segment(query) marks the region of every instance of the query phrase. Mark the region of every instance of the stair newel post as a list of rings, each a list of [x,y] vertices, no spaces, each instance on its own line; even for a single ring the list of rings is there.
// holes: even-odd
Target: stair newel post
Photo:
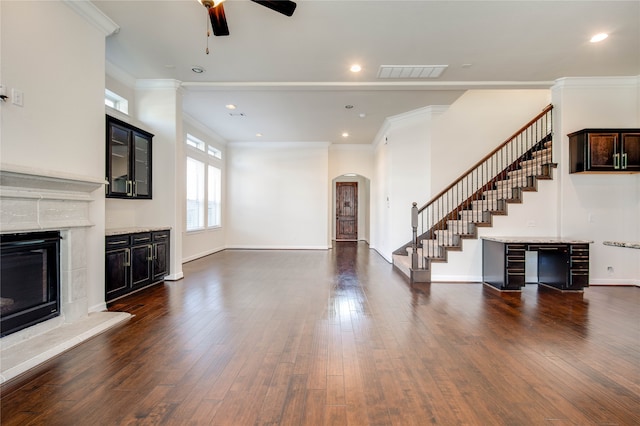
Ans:
[[[412,243],[412,260],[411,258],[412,269],[418,269],[418,239],[417,235],[418,219],[418,212],[417,203],[413,201],[411,212],[411,224],[413,232]]]

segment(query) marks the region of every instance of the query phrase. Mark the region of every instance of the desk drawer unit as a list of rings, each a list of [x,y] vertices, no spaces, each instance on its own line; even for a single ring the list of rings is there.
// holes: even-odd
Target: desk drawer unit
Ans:
[[[569,259],[569,274],[567,286],[567,289],[578,290],[589,286],[589,246],[586,244],[572,244],[569,249],[570,256]]]
[[[510,289],[515,287],[519,288],[525,285],[525,257],[526,249],[524,244],[507,244],[505,247],[505,286]]]

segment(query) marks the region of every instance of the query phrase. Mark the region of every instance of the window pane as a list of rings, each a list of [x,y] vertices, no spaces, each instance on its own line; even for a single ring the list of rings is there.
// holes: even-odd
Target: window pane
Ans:
[[[208,227],[221,226],[221,170],[210,165],[208,167]]]
[[[212,156],[212,157],[220,159],[222,158],[222,154],[221,151],[209,145],[208,148],[208,155]]]
[[[128,100],[107,89],[105,89],[105,105],[115,109],[125,114],[128,114]]]
[[[189,134],[187,134],[187,142],[186,140],[187,145],[194,147],[202,151],[206,150],[205,149],[205,143],[197,138]]]
[[[187,231],[204,228],[204,200],[205,188],[204,163],[203,163],[187,156],[187,185],[186,227]]]

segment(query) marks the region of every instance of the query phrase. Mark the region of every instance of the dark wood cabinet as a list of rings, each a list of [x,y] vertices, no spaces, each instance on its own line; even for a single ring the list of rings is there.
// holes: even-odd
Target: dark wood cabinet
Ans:
[[[108,182],[106,189],[106,198],[152,199],[152,134],[108,115],[106,115],[106,178]]]
[[[615,173],[620,172],[625,173],[640,172],[640,129],[585,129],[569,134],[570,173],[595,173],[600,172]]]
[[[141,232],[106,237],[105,291],[105,300],[108,302],[163,280],[169,271],[169,256],[170,230],[160,230],[159,231]]]
[[[153,281],[161,280],[168,274],[169,268],[169,231],[162,231],[160,232],[154,232],[152,235],[153,240],[152,271]]]
[[[130,268],[131,260],[130,237],[127,235],[118,235],[120,236],[106,237],[106,252],[105,275],[105,301],[112,300],[131,291],[131,279]]]

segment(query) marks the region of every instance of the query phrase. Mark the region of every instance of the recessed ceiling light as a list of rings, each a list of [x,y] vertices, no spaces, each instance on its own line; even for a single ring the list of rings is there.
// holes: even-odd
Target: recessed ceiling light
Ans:
[[[360,113],[359,116],[360,118],[364,118],[366,117],[366,113]]]
[[[229,110],[235,110],[237,108],[236,105],[232,104],[228,104],[224,106],[226,107],[224,108],[227,108]]]
[[[358,64],[354,64],[350,66],[350,71],[356,73],[361,71],[362,69],[362,67]]]
[[[608,34],[606,33],[601,33],[594,35],[590,40],[590,42],[595,43],[605,40],[608,36]]]
[[[349,133],[347,132],[343,132],[342,135],[342,137],[346,138],[349,137]]]
[[[256,133],[256,137],[261,137],[264,135],[261,133]]]
[[[206,72],[205,71],[205,69],[203,67],[199,66],[194,66],[191,68],[194,73],[198,73],[198,74]]]

